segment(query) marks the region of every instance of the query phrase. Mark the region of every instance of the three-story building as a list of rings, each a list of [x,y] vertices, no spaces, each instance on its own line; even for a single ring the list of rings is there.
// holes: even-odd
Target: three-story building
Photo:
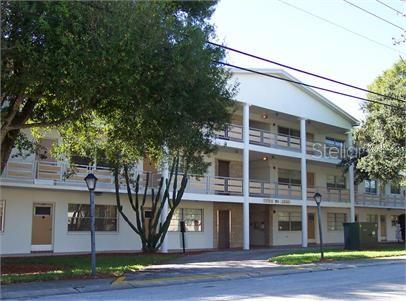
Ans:
[[[234,78],[240,82],[239,92],[236,98],[236,109],[231,123],[225,131],[219,132],[214,143],[219,144],[219,151],[206,159],[211,163],[206,175],[190,176],[184,198],[172,221],[167,238],[167,248],[174,251],[181,248],[179,221],[184,220],[186,224],[186,248],[195,249],[268,247],[286,245],[300,245],[305,247],[319,241],[316,207],[313,196],[316,191],[322,195],[322,230],[325,243],[344,243],[343,222],[358,221],[370,221],[378,224],[378,236],[380,241],[396,241],[396,221],[406,208],[405,188],[388,183],[383,191],[379,191],[380,184],[372,179],[355,186],[353,170],[345,174],[337,165],[351,142],[351,129],[358,124],[357,120],[327,99],[310,88],[241,71],[234,71]],[[141,249],[140,241],[136,235],[118,214],[114,194],[113,179],[109,168],[101,166],[87,166],[86,159],[78,158],[75,168],[49,158],[41,158],[33,154],[25,159],[11,158],[1,178],[0,233],[2,254],[26,254],[34,251],[69,252],[88,252],[90,248],[88,191],[83,179],[91,169],[98,178],[96,197],[96,242],[98,251],[135,251]],[[150,173],[155,184],[160,172],[146,159],[138,163],[138,173]],[[279,70],[260,70],[277,76],[296,80],[286,72]],[[57,134],[41,141],[43,147],[48,148],[59,138]],[[132,219],[131,210],[123,189],[123,208]]]

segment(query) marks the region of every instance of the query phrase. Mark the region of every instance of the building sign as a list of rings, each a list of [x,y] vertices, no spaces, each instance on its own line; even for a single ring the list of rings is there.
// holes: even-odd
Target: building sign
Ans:
[[[264,198],[263,201],[263,203],[268,204],[290,204],[290,200],[282,199],[283,200],[277,199]]]

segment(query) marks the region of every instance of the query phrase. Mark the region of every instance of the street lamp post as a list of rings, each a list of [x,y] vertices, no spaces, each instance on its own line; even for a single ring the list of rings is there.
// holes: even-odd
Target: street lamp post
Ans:
[[[89,173],[84,179],[88,188],[90,195],[90,220],[91,242],[91,276],[94,277],[96,276],[96,257],[95,236],[95,211],[94,192],[96,187],[97,179],[93,173]]]
[[[313,197],[317,205],[318,217],[319,232],[320,242],[320,246],[321,260],[324,259],[323,244],[322,232],[321,215],[321,211],[320,207],[322,195],[319,193],[315,193]]]

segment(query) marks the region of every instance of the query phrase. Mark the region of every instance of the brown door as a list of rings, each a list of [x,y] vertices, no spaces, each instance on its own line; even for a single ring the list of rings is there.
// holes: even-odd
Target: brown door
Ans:
[[[52,205],[46,204],[34,204],[33,212],[32,227],[32,245],[52,245]]]
[[[218,176],[223,177],[230,177],[230,162],[228,161],[218,160]]]
[[[307,175],[307,187],[310,188],[314,188],[314,173],[312,173],[308,172]]]
[[[308,220],[307,224],[308,230],[308,239],[315,239],[315,217],[314,213],[308,213]]]
[[[385,215],[381,215],[380,218],[380,226],[381,240],[387,240],[387,236],[386,223],[386,217]]]
[[[218,248],[221,249],[225,249],[230,248],[230,214],[229,210],[219,210],[218,213]]]

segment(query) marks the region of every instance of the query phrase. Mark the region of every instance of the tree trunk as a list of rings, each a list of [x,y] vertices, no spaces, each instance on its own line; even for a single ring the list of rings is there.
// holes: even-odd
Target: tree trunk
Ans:
[[[15,144],[15,142],[17,138],[20,131],[18,130],[12,130],[8,132],[4,138],[4,139],[1,144],[1,170],[0,174],[3,174],[3,172],[6,166],[10,156],[12,150]]]

